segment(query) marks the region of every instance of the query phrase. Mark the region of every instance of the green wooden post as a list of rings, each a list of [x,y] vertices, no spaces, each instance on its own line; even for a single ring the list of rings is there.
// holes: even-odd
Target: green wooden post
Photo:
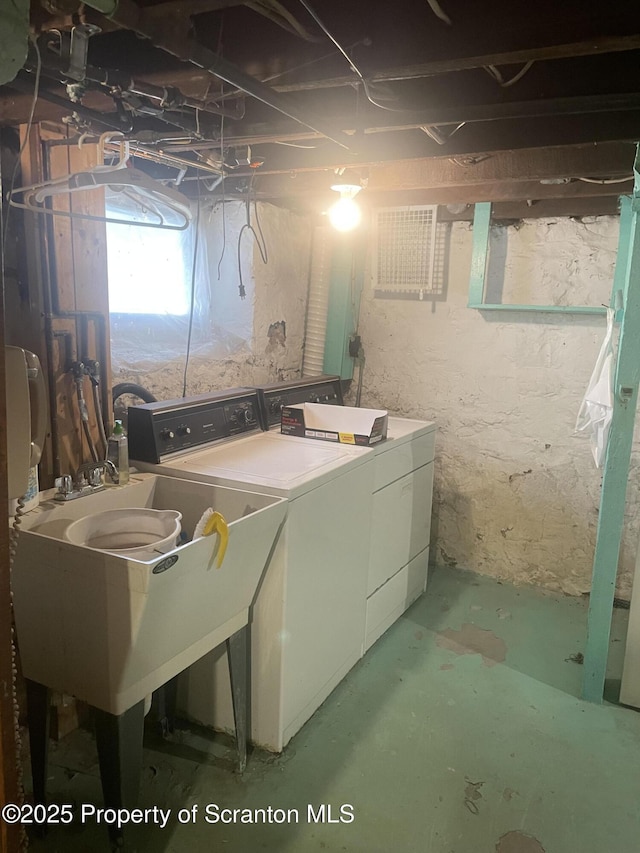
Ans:
[[[354,368],[354,360],[349,354],[349,339],[356,329],[361,293],[363,285],[366,248],[366,235],[363,231],[351,234],[339,235],[334,238],[333,248],[323,369],[326,374],[338,375],[345,380],[353,378]]]
[[[475,203],[473,227],[473,239],[468,307],[483,307],[485,282],[489,251],[491,212],[492,206],[490,202]]]
[[[588,619],[588,631],[583,674],[583,698],[601,704],[603,698],[618,561],[623,528],[627,484],[640,376],[640,200],[639,147],[636,152],[634,193],[631,199],[622,200],[621,244],[619,248],[616,269],[616,277],[622,288],[622,316],[614,390],[614,404],[603,477]]]
[[[622,196],[619,201],[620,205],[620,216],[618,250],[617,257],[625,261],[616,262],[613,285],[611,294],[610,307],[616,310],[616,322],[621,324],[623,317],[623,298],[626,286],[632,219],[632,198],[628,196]]]

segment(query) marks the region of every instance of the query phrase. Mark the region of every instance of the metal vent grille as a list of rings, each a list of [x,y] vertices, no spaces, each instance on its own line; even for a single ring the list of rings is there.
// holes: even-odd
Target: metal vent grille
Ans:
[[[437,206],[412,206],[393,208],[381,208],[374,211],[374,250],[373,276],[374,296],[382,298],[418,299],[441,295],[444,291],[444,277],[446,230],[437,227]]]

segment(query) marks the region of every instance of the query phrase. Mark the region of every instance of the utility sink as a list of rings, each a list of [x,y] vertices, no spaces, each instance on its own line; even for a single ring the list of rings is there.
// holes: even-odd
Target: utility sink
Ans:
[[[250,607],[286,515],[286,501],[278,497],[149,474],[132,475],[130,483],[63,504],[49,499],[23,517],[12,577],[15,617],[23,672],[27,678],[79,698],[100,709],[120,715],[248,623]],[[182,514],[182,528],[189,538],[202,514],[209,506],[222,513],[229,525],[229,542],[221,568],[217,568],[218,535],[214,534],[195,540],[163,554],[150,555],[148,560],[131,558],[70,543],[63,538],[67,525],[87,515],[111,509],[144,508],[179,510]]]

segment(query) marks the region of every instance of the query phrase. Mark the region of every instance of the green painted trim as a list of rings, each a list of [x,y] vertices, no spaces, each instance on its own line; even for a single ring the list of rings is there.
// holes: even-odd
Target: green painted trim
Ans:
[[[632,200],[630,196],[621,196],[619,200],[620,216],[618,251],[617,256],[628,260],[631,236],[632,216]],[[621,324],[623,316],[622,306],[627,272],[627,264],[616,262],[611,296],[610,307],[616,309],[616,322]]]
[[[324,373],[332,375],[338,375],[344,380],[352,379],[354,371],[354,359],[348,355],[349,338],[357,329],[360,299],[364,278],[364,262],[366,250],[364,235],[358,234],[338,235],[334,238],[330,277],[329,301],[323,367]]]
[[[623,308],[614,387],[614,403],[603,477],[593,569],[584,664],[582,696],[585,700],[601,703],[603,699],[618,562],[624,522],[624,515],[640,375],[640,190],[640,177],[638,173],[638,150],[635,164],[636,180],[633,200],[622,201],[621,215],[629,219],[629,226],[621,230],[623,241],[618,253],[615,281],[623,284]]]
[[[469,286],[468,307],[483,311],[498,311],[542,313],[597,315],[606,315],[606,308],[599,306],[552,306],[525,304],[484,303],[484,296],[489,256],[491,213],[491,203],[483,202],[475,204],[473,226],[473,243]],[[614,281],[611,299],[614,304],[616,286]]]
[[[550,313],[575,314],[585,314],[606,315],[606,308],[594,306],[556,306],[505,304],[481,304],[483,305],[470,306],[482,311],[488,310],[493,311],[529,312]]]
[[[489,201],[475,204],[473,226],[473,242],[469,288],[468,307],[478,308],[483,306],[485,283],[488,260],[491,216],[492,205]]]

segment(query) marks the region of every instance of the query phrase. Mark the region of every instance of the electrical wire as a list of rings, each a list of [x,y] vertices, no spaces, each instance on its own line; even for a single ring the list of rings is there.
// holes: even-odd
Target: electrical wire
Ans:
[[[221,124],[220,135],[222,170],[221,175],[222,179],[221,184],[222,206],[222,248],[217,267],[217,280],[220,281],[221,275],[221,267],[226,248],[226,222],[225,199],[225,182],[224,159],[224,115],[221,119]]]
[[[15,619],[13,611],[13,591],[11,591],[11,665],[12,669],[11,690],[11,696],[14,718],[14,741],[17,755],[16,766],[16,778],[19,804],[24,802],[24,791],[22,762],[20,758],[22,747],[22,739],[20,725],[20,713],[16,685],[17,663],[17,639],[15,625]],[[18,540],[25,504],[25,495],[16,500],[16,508],[9,534],[9,572],[12,572],[18,545]],[[20,833],[20,850],[27,850],[27,837],[23,826]]]
[[[254,208],[254,214],[259,235],[260,235],[260,242],[258,245],[263,263],[268,264],[268,250],[260,222],[258,208],[256,199],[254,198],[253,204]]]
[[[247,6],[257,12],[265,15],[287,30],[307,41],[316,42],[321,40],[311,34],[278,0],[253,0],[253,2],[247,2]]]
[[[494,65],[483,66],[485,71],[503,88],[507,88],[518,82],[530,69],[535,62],[531,60],[524,64],[522,68],[511,78],[505,81],[499,69]],[[431,9],[437,17],[449,26],[453,25],[452,21],[442,8],[437,0],[427,0]]]
[[[505,88],[512,86],[521,79],[530,69],[534,65],[534,60],[530,60],[524,64],[522,68],[511,78],[505,81],[499,69],[494,65],[483,66],[485,71],[502,87]]]
[[[275,141],[275,144],[296,148],[308,150],[312,149],[316,149],[322,146],[318,145],[307,145],[289,142],[283,141]]]
[[[351,69],[357,76],[362,84],[365,95],[370,103],[378,108],[393,112],[406,112],[406,110],[387,106],[382,104],[373,97],[371,93],[371,87],[361,71],[346,51],[322,21],[314,10],[306,0],[299,0],[299,1],[316,23],[333,43],[347,61]]]
[[[25,504],[24,495],[16,501],[16,509],[14,515],[12,526],[9,532],[9,551],[10,563],[13,563],[17,550],[18,537],[20,532],[20,526],[22,522],[22,515],[24,515],[24,510]]]
[[[222,248],[217,267],[217,280],[220,281],[221,275],[221,267],[226,249],[226,232],[225,187],[225,162],[224,139],[224,115],[221,116],[220,131],[221,191],[222,203]],[[217,53],[222,57],[223,47],[222,37],[224,28],[224,10],[221,15],[220,29],[218,35]],[[222,84],[220,99],[222,100],[224,95],[224,84]]]
[[[267,83],[287,75],[289,75],[307,67],[321,62],[334,56],[335,52],[333,51],[322,56],[272,74],[266,77],[262,78],[260,82]],[[212,98],[211,101],[216,103],[222,100],[239,95],[244,94],[242,90],[236,88],[228,92],[223,96],[221,95],[216,98]],[[367,37],[353,43],[347,48],[350,50],[360,45],[370,46],[370,41]]]
[[[623,178],[599,179],[595,179],[584,177],[579,177],[578,180],[584,182],[593,184],[606,185],[612,184],[625,183],[633,180],[633,176]]]
[[[96,414],[96,418],[99,434],[104,450],[104,457],[106,457],[108,446],[108,440],[106,434],[104,422],[103,418],[104,418],[99,392],[99,383],[91,381],[94,407]]]
[[[83,431],[88,444],[92,459],[95,463],[99,461],[99,457],[89,427],[89,416],[83,389],[84,376],[80,375],[75,378],[76,384],[77,398]]]
[[[199,241],[199,230],[201,206],[200,181],[198,178],[197,187],[197,211],[196,215],[194,245],[191,276],[191,285],[190,306],[187,341],[183,381],[182,397],[186,398],[188,368],[189,364],[191,347],[193,324],[195,301],[196,269]]]
[[[436,16],[445,23],[450,26],[452,26],[452,21],[444,11],[437,0],[427,0],[430,7]]]
[[[465,126],[466,122],[461,122],[456,126],[446,135],[442,132],[441,127],[443,126],[430,125],[432,126],[427,125],[421,126],[421,130],[438,144],[441,145],[445,145],[454,134],[464,126]]]
[[[24,139],[18,153],[13,170],[10,184],[9,197],[11,196],[15,187],[16,178],[22,155],[29,141],[34,116],[39,94],[42,65],[42,60],[40,50],[35,37],[31,39],[37,56],[37,62],[34,86],[33,96]],[[11,205],[7,205],[7,210],[3,228],[2,241],[2,255],[5,256],[6,243]]]
[[[249,185],[245,205],[246,219],[245,223],[240,230],[237,243],[237,260],[239,284],[238,287],[240,298],[244,299],[246,295],[242,273],[241,252],[242,237],[245,231],[251,233],[258,248],[262,262],[268,264],[268,252],[261,226],[258,213],[257,203],[254,196],[253,202],[254,206],[254,213],[258,230],[257,233],[251,223],[251,199],[253,188],[254,175],[252,174]]]

